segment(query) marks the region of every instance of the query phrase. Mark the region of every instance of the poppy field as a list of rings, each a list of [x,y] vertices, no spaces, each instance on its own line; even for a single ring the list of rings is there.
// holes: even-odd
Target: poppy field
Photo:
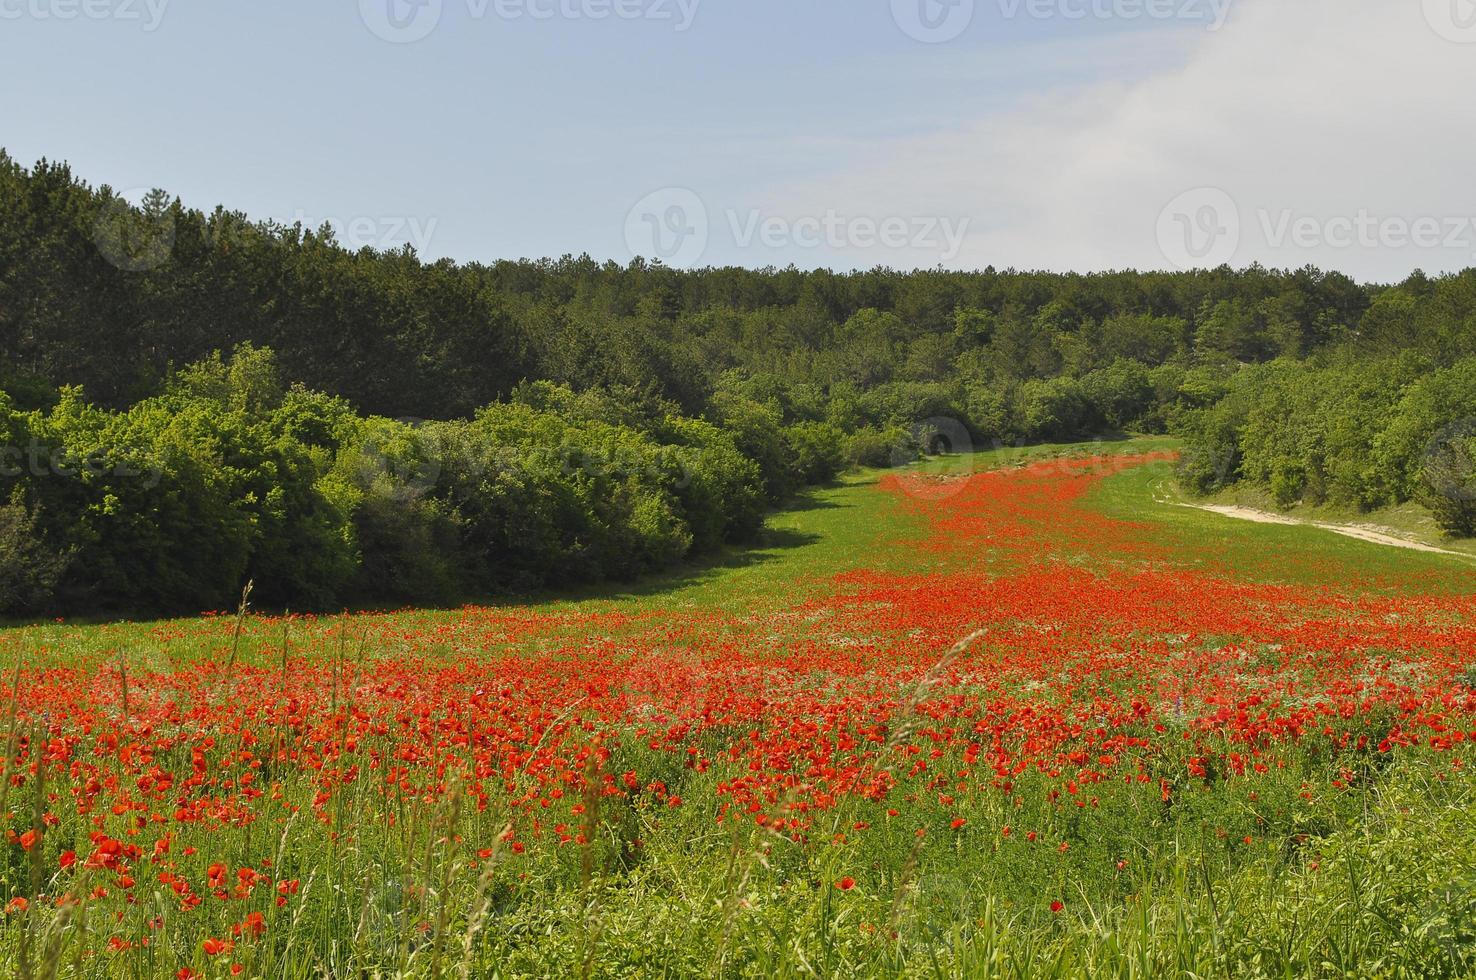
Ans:
[[[1172,441],[1143,440],[1022,455],[1003,453],[840,483],[771,518],[765,545],[631,589],[524,604],[322,617],[226,612],[155,623],[37,624],[0,631],[4,683],[0,958],[25,977],[614,976],[1462,976],[1476,969],[1476,795],[1468,758],[1476,733],[1476,578],[1464,558],[1396,550],[1303,527],[1247,524],[1155,501],[1151,486],[1173,473]]]

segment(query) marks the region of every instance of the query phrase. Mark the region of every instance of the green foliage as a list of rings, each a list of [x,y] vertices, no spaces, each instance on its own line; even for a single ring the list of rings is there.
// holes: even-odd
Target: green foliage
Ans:
[[[601,422],[572,423],[561,416],[515,404],[488,406],[471,423],[438,423],[434,428],[440,475],[435,491],[456,504],[466,521],[465,536],[485,575],[502,587],[519,587],[627,576],[666,566],[687,553],[693,537],[679,517],[675,485],[679,476],[656,443],[636,430]]]
[[[1428,486],[1425,470],[1427,458],[1439,452],[1447,439],[1469,429],[1470,420],[1476,419],[1476,358],[1467,358],[1447,368],[1420,376],[1404,390],[1399,403],[1375,437],[1376,471],[1382,493],[1393,499],[1420,498]]]
[[[956,385],[936,382],[895,382],[878,386],[861,394],[857,400],[857,410],[861,419],[866,423],[882,427],[897,426],[903,428],[936,419],[959,419],[965,411]]]
[[[1180,474],[1194,490],[1213,490],[1241,479],[1267,489],[1279,505],[1328,502],[1367,509],[1417,500],[1429,508],[1446,531],[1466,537],[1476,532],[1476,489],[1471,443],[1472,419],[1476,417],[1476,357],[1432,372],[1423,356],[1406,352],[1390,357],[1341,357],[1320,363],[1285,360],[1236,372],[1222,400],[1190,413],[1183,429],[1190,440]]]
[[[1434,514],[1441,527],[1450,534],[1465,537],[1476,536],[1476,421],[1468,421],[1463,424],[1447,428],[1437,438],[1424,460],[1421,472],[1423,481],[1420,496]]]
[[[783,431],[781,412],[776,408],[764,405],[739,395],[719,391],[711,400],[716,423],[732,434],[739,452],[758,463],[766,497],[772,502],[782,501],[797,488],[794,452]]]
[[[1119,359],[1110,366],[1087,374],[1081,381],[1081,389],[1095,416],[1111,429],[1124,430],[1141,425],[1154,403],[1156,394],[1148,368],[1137,360]]]
[[[855,466],[882,468],[898,466],[916,459],[921,455],[921,449],[911,433],[899,427],[883,429],[864,427],[854,432],[846,441],[844,449],[846,461]]]
[[[1255,401],[1256,383],[1262,372],[1251,370],[1242,372],[1220,400],[1187,414],[1179,426],[1188,441],[1178,471],[1179,479],[1193,491],[1204,493],[1219,489],[1240,479],[1242,460],[1241,434]]]
[[[681,512],[692,532],[694,550],[704,551],[726,542],[740,542],[750,540],[761,525],[766,506],[762,476],[758,464],[741,452],[733,434],[704,421],[668,416],[658,433],[677,449],[663,458],[676,461],[680,468],[675,490]]]
[[[1045,380],[1032,379],[1021,386],[1019,394],[1019,434],[1029,440],[1051,440],[1090,433],[1091,405],[1081,383],[1068,377],[1058,377]]]
[[[1160,365],[1176,354],[1181,354],[1189,350],[1189,325],[1183,318],[1124,313],[1108,316],[1102,323],[1099,342],[1101,350],[1117,353],[1118,357],[1152,365]]]
[[[637,260],[625,266],[579,257],[484,264],[426,263],[411,251],[346,250],[328,232],[191,209],[160,191],[137,208],[48,161],[25,169],[0,151],[0,367],[6,447],[25,454],[23,473],[0,477],[5,500],[19,487],[31,532],[75,557],[56,584],[59,602],[228,606],[244,577],[257,577],[262,600],[324,607],[343,601],[451,601],[467,593],[631,575],[754,533],[762,510],[847,465],[895,466],[936,448],[933,432],[964,433],[978,446],[1137,430],[1186,435],[1183,477],[1196,490],[1216,490],[1244,477],[1286,503],[1332,501],[1367,507],[1420,499],[1456,534],[1469,524],[1462,495],[1439,492],[1464,480],[1460,453],[1431,454],[1438,433],[1476,410],[1476,271],[1370,287],[1318,269],[1072,274],[1008,271],[674,270]]]
[[[773,412],[743,398],[732,402],[735,431],[677,415],[672,403],[535,384],[519,390],[519,401],[489,405],[470,420],[418,424],[356,414],[344,400],[282,383],[273,353],[244,344],[230,358],[215,355],[173,376],[162,394],[117,413],[89,404],[77,389],[65,389],[51,412],[21,412],[0,396],[0,422],[8,452],[2,488],[11,502],[0,511],[0,612],[84,606],[141,610],[195,610],[228,607],[250,579],[262,604],[320,609],[353,602],[454,602],[462,597],[639,575],[664,568],[694,552],[750,537],[760,524],[774,485],[763,480],[763,462],[786,491],[805,479],[830,479],[839,467],[840,434],[821,422],[782,428]],[[740,439],[765,459],[745,456]]]
[[[1306,472],[1301,463],[1295,460],[1279,459],[1273,465],[1269,485],[1274,500],[1280,507],[1287,508],[1300,501],[1305,493],[1307,482]]]
[[[827,422],[799,422],[784,429],[784,437],[801,480],[808,485],[822,484],[831,481],[845,467],[844,437],[839,429]]]
[[[28,509],[17,492],[8,503],[0,504],[0,611],[26,612],[40,608],[49,600],[70,559],[70,554],[61,552],[50,546],[37,526],[36,515]]]
[[[1062,373],[1083,377],[1125,359],[1148,366],[1222,365],[1311,354],[1340,343],[1383,354],[1412,348],[1442,364],[1476,353],[1476,274],[1416,278],[1392,288],[1361,286],[1336,273],[1260,269],[1077,275],[988,269],[977,272],[699,269],[686,272],[634,261],[625,267],[581,257],[483,264],[427,263],[410,251],[348,250],[322,230],[253,221],[239,213],[194,210],[160,192],[139,208],[79,180],[66,165],[43,161],[28,169],[0,156],[0,253],[12,259],[0,288],[0,383],[21,393],[27,408],[44,406],[48,389],[81,384],[98,405],[118,410],[158,391],[173,369],[247,343],[275,352],[282,377],[347,399],[363,412],[390,417],[458,418],[508,396],[527,379],[545,379],[581,392],[602,389],[653,393],[689,415],[705,414],[711,395],[722,389],[778,410],[785,422],[822,419],[844,384],[858,394],[892,382],[982,384],[998,390]],[[917,424],[925,416],[900,419],[831,420],[848,433],[861,424]],[[220,383],[220,366],[207,364],[191,384]],[[958,419],[980,432],[982,420]]]
[[[225,410],[259,416],[280,406],[285,394],[274,354],[246,342],[237,346],[228,361],[223,358],[220,351],[215,351],[206,359],[185,368],[175,375],[168,387],[169,392],[185,400],[198,399],[213,401]]]

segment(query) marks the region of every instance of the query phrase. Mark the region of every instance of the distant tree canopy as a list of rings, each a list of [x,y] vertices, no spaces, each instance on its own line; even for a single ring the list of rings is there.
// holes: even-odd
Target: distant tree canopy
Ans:
[[[624,266],[585,257],[483,264],[424,263],[411,251],[350,251],[336,244],[330,230],[254,222],[239,213],[193,210],[158,192],[138,207],[75,179],[67,165],[43,162],[27,170],[0,152],[0,348],[12,384],[81,385],[98,404],[118,409],[153,393],[171,370],[247,342],[274,350],[285,377],[345,398],[362,411],[391,417],[462,418],[507,395],[524,379],[550,380],[579,389],[621,385],[650,390],[694,413],[702,410],[724,372],[735,370],[820,387],[966,381],[995,385],[1091,373],[1120,361],[1195,366],[1299,357],[1350,339],[1375,354],[1417,349],[1437,358],[1476,354],[1469,323],[1476,297],[1471,275],[1431,281],[1418,276],[1394,289],[1361,286],[1335,272],[1264,270],[1082,275],[1010,271],[901,273],[884,269],[853,273],[725,268],[679,271],[636,261]]]
[[[1412,498],[1427,502],[1450,531],[1472,533],[1476,272],[1368,286],[1319,269],[1067,274],[1036,272],[690,270],[572,258],[462,264],[337,245],[330,230],[256,222],[236,212],[194,210],[158,191],[136,206],[46,160],[28,169],[0,154],[0,422],[9,449],[138,464],[161,481],[145,491],[112,475],[36,476],[32,465],[0,469],[0,609],[40,608],[62,599],[171,607],[222,604],[246,575],[272,580],[282,602],[327,604],[352,598],[413,600],[636,573],[752,532],[764,507],[851,464],[893,465],[944,443],[1056,439],[1124,429],[1183,433],[1186,482],[1206,491],[1243,479],[1266,485],[1281,502],[1334,499],[1369,507]],[[597,476],[572,477],[568,454],[606,459]],[[151,581],[137,574],[143,553],[161,558]],[[638,460],[631,473],[608,462]]]

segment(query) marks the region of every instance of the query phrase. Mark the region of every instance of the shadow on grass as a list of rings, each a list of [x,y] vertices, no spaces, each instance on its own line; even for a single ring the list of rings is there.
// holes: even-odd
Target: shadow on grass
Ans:
[[[825,510],[838,509],[844,506],[831,500],[821,499],[812,490],[794,498],[782,508],[772,513],[769,518],[780,517],[786,514],[810,512]],[[833,483],[817,489],[835,489],[844,485],[837,483]]]
[[[469,596],[458,602],[420,602],[408,605],[351,604],[347,609],[321,612],[317,615],[395,613],[408,609],[449,611],[469,606],[498,609],[550,603],[601,600],[614,601],[656,597],[716,580],[733,571],[773,563],[793,551],[821,543],[823,536],[793,528],[772,526],[790,515],[852,506],[820,498],[819,493],[842,486],[839,482],[828,487],[810,488],[796,495],[780,509],[770,512],[754,541],[687,559],[672,568],[626,582],[614,581],[595,582],[567,587]],[[73,613],[62,618],[68,626],[98,625],[126,620],[133,622],[160,622],[180,617],[157,613],[102,609],[87,613]],[[54,617],[39,617],[31,619],[0,619],[0,630],[57,623]],[[253,605],[252,614],[272,615],[283,611]]]
[[[549,590],[517,596],[500,596],[478,604],[494,607],[521,606],[555,601],[626,600],[657,597],[717,580],[733,571],[765,565],[786,558],[790,552],[819,544],[825,539],[820,535],[792,528],[765,526],[754,541],[742,546],[730,546],[718,552],[687,560],[675,568],[623,583],[606,582],[559,590]],[[819,500],[807,495],[772,515],[776,517],[799,512],[838,509],[845,505]]]

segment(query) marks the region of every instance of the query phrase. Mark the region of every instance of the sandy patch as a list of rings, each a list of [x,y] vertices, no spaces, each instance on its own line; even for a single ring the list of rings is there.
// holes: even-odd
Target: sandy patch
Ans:
[[[1182,503],[1178,503],[1179,506],[1186,506],[1238,519],[1260,523],[1290,525],[1296,525],[1304,522],[1287,516],[1236,505],[1198,505]]]
[[[1466,553],[1437,547],[1400,536],[1390,529],[1367,525],[1350,525],[1303,521],[1288,516],[1247,507],[1230,505],[1199,505],[1187,503],[1177,503],[1176,505],[1190,507],[1237,519],[1261,523],[1288,525],[1306,525],[1372,543],[1429,553],[1449,555],[1468,559],[1473,557]]]

